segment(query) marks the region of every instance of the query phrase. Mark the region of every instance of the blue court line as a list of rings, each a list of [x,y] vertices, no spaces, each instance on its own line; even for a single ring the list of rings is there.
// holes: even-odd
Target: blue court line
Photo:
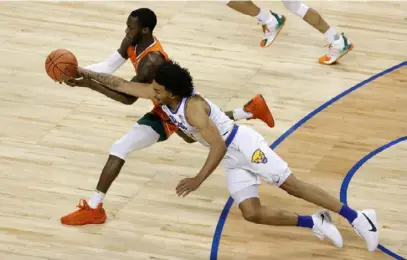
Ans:
[[[407,65],[407,61],[405,61],[373,76],[365,80],[343,92],[320,106],[295,124],[269,146],[274,149],[290,135],[301,126],[317,114],[337,101],[345,96],[358,89],[362,87],[368,83],[380,77],[401,67]],[[219,245],[224,225],[230,209],[233,204],[233,200],[230,196],[223,209],[217,224],[214,234],[211,250],[210,256],[210,260],[217,260]],[[382,252],[394,257],[394,253],[386,250]],[[402,257],[397,259],[403,259]]]
[[[352,178],[359,169],[362,166],[369,160],[381,152],[403,141],[407,141],[407,136],[406,136],[399,138],[388,143],[382,146],[371,152],[364,157],[353,166],[347,174],[344,179],[341,186],[340,195],[340,201],[345,204],[349,204],[347,202],[347,192],[350,182]],[[401,260],[406,260],[406,259],[395,253],[385,247],[379,244],[378,248],[383,252],[396,259]]]

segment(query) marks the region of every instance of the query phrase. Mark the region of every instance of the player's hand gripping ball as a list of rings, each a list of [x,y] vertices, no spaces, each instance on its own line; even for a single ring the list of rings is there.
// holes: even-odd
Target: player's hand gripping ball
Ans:
[[[57,49],[50,53],[47,58],[45,62],[45,69],[49,77],[55,81],[60,82],[60,83],[76,77],[78,76],[78,69],[77,71],[78,64],[77,60],[74,54],[69,51],[65,49]]]

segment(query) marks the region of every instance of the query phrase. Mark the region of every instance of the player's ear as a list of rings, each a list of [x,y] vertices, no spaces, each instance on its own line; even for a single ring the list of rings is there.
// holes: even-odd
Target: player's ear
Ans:
[[[171,92],[169,92],[169,96],[171,100],[172,99],[173,100],[177,98],[178,97]]]
[[[149,34],[150,33],[150,29],[147,27],[143,28],[142,29],[142,34]]]

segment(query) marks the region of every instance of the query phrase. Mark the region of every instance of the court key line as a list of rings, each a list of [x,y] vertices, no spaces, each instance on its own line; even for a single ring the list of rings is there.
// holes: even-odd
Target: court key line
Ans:
[[[391,67],[369,78],[346,90],[340,94],[331,99],[310,113],[302,119],[295,124],[276,140],[272,143],[270,147],[274,149],[286,139],[290,135],[296,130],[309,120],[322,111],[337,101],[356,90],[366,85],[366,84],[399,68],[407,65],[407,60],[401,63]],[[210,256],[210,260],[217,260],[219,245],[224,225],[230,209],[233,204],[233,199],[229,197],[222,211],[220,216],[214,233],[211,250]],[[398,260],[405,260],[405,259],[393,252],[389,250],[381,245],[379,245],[379,249]],[[345,181],[346,177],[350,174],[348,173],[344,180]]]

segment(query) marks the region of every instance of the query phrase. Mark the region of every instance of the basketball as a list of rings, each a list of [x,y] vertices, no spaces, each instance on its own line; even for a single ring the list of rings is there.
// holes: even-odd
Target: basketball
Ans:
[[[57,49],[50,53],[47,58],[45,62],[45,69],[49,77],[55,81],[61,82],[65,80],[77,76],[77,69],[78,63],[76,58],[74,54],[68,50],[64,49]]]

